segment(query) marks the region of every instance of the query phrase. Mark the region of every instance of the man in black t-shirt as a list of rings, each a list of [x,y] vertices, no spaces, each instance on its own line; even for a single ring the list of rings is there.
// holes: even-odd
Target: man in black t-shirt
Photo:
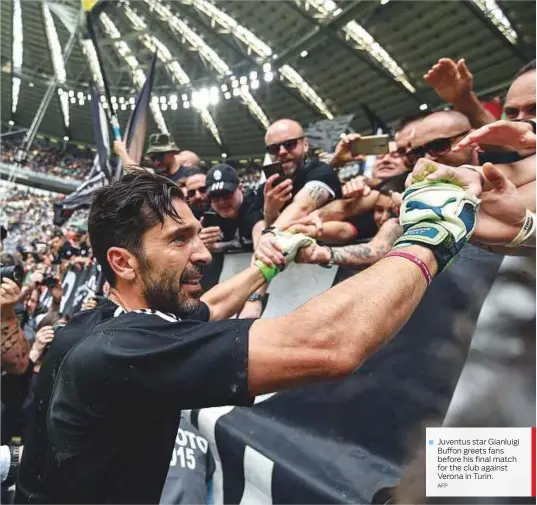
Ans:
[[[207,292],[200,300],[202,268],[212,259],[200,238],[200,224],[191,213],[178,186],[164,178],[140,170],[96,191],[89,215],[89,231],[93,252],[111,286],[110,301],[96,309],[80,313],[58,332],[43,363],[36,386],[36,404],[21,463],[16,496],[17,503],[157,503],[164,484],[183,409],[193,409],[224,405],[251,405],[254,396],[353,373],[359,365],[385,343],[410,316],[427,288],[427,279],[456,254],[451,234],[448,249],[443,241],[434,245],[406,235],[399,251],[414,257],[416,262],[397,257],[385,257],[367,271],[324,293],[282,318],[257,320],[224,319],[254,291],[280,271],[259,261],[240,274]],[[278,233],[275,238],[287,261],[292,261],[300,247],[312,245],[308,237]],[[455,185],[448,193],[466,199]],[[421,188],[422,199],[433,193],[427,188]],[[471,220],[474,207],[470,205],[465,223]],[[441,220],[434,224],[448,233]],[[466,233],[461,229],[458,235],[465,241]],[[463,221],[450,215],[452,222]]]
[[[226,164],[218,164],[209,170],[206,181],[206,194],[211,204],[214,214],[206,213],[203,220],[203,226],[207,227],[203,233],[213,233],[213,240],[206,240],[205,234],[201,238],[211,251],[235,246],[248,251],[252,251],[259,238],[264,227],[262,204],[258,195],[255,191],[245,191],[233,167]]]
[[[311,212],[321,207],[329,201],[342,197],[340,181],[334,169],[327,164],[318,160],[307,161],[309,144],[301,125],[295,121],[287,119],[282,119],[272,124],[268,129],[265,136],[266,149],[273,162],[280,162],[287,179],[276,186],[272,185],[279,177],[276,173],[266,181],[262,193],[263,209],[265,222],[270,228],[267,232],[273,230],[284,230],[293,222],[304,217]],[[274,236],[270,233],[264,233],[260,240],[256,253],[257,258],[268,264],[284,265],[285,261],[283,256],[275,245]]]

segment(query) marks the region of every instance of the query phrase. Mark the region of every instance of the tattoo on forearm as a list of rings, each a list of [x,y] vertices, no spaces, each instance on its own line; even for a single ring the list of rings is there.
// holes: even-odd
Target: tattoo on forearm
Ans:
[[[25,338],[23,333],[16,318],[11,318],[2,321],[0,325],[1,337],[1,362],[2,366],[6,371],[19,370],[26,367],[28,362],[29,344]]]
[[[330,199],[330,194],[328,190],[324,187],[316,185],[306,186],[305,188],[307,191],[310,198],[314,201],[316,209],[320,207],[326,203]]]
[[[365,244],[359,244],[333,248],[335,263],[341,266],[355,267],[366,265],[370,265],[380,260],[386,253],[390,251],[396,239],[400,236],[402,231],[400,225],[390,225],[386,223],[386,227],[382,232],[382,236],[380,231],[374,239]]]

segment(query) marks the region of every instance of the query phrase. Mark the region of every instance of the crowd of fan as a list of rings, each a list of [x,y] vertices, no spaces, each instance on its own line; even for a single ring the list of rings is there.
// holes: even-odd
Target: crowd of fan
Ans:
[[[23,164],[24,167],[36,172],[55,176],[74,181],[82,181],[87,177],[92,167],[95,154],[89,149],[81,149],[71,144],[54,142],[44,139],[35,139],[28,152],[27,157]],[[13,136],[3,137],[1,145],[2,159],[4,163],[13,164],[16,160],[17,151],[20,147],[22,138],[19,134]]]
[[[195,216],[202,223],[201,239],[212,253],[236,250],[251,251],[268,265],[281,265],[285,260],[274,246],[272,229],[301,233],[316,239],[317,245],[299,251],[296,261],[329,267],[336,265],[357,269],[365,268],[382,258],[400,236],[401,230],[397,216],[405,180],[419,158],[427,158],[446,166],[477,165],[492,161],[501,166],[522,162],[535,152],[535,136],[526,122],[518,122],[518,138],[526,134],[526,145],[514,140],[506,121],[497,122],[479,103],[470,87],[462,85],[468,74],[461,64],[444,59],[432,68],[425,78],[454,109],[408,118],[402,122],[386,153],[378,156],[372,174],[343,183],[338,177],[338,169],[361,158],[361,154],[353,154],[352,145],[361,137],[356,134],[347,135],[339,143],[329,164],[308,155],[308,142],[299,123],[289,120],[276,121],[268,130],[265,139],[269,156],[280,165],[281,173],[270,175],[261,187],[254,172],[248,172],[245,182],[240,180],[234,168],[226,164],[217,164],[206,171],[194,153],[180,150],[169,135],[151,135],[148,154],[153,170],[177,182]],[[60,279],[68,268],[84,268],[95,264],[88,239],[84,215],[61,231],[52,227],[52,197],[29,196],[14,191],[7,200],[8,240],[14,250],[2,256],[2,265],[23,264],[24,278],[18,314],[30,347],[31,372],[22,376],[32,378],[53,338],[56,325],[67,321],[71,315],[60,312],[62,291]],[[34,170],[80,179],[89,169],[93,160],[85,153],[74,154],[38,142],[28,165]],[[535,119],[535,63],[523,69],[514,81],[507,97],[505,112],[508,120]],[[16,387],[25,391],[10,408],[12,422],[2,424],[2,443],[6,444],[15,436],[23,439],[30,387],[25,383]],[[259,318],[263,309],[264,286],[243,306],[239,318]],[[118,141],[114,150],[124,160],[127,170],[139,170],[130,161],[124,145]],[[15,144],[2,141],[2,161],[12,162]],[[102,293],[84,300],[83,309],[93,308],[100,300]],[[45,308],[41,303],[48,291],[50,306]],[[529,191],[534,191],[535,170],[534,166]],[[515,184],[523,192],[525,180]],[[20,374],[21,370],[12,367],[11,372]]]

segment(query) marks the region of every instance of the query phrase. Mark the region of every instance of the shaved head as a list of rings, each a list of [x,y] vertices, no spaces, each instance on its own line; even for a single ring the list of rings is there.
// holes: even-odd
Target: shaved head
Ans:
[[[287,139],[296,138],[305,135],[302,126],[297,122],[293,120],[289,119],[282,119],[273,123],[267,130],[265,137],[265,142],[267,146],[274,142],[270,141],[276,136],[280,137],[281,135],[286,136]]]
[[[465,134],[472,130],[471,124],[466,116],[459,112],[450,110],[448,111],[440,111],[432,113],[419,121],[410,125],[414,128],[409,140],[411,150],[422,147],[431,142],[441,139],[451,139],[449,142],[452,147],[463,138]],[[471,164],[475,162],[475,152],[471,147],[455,153],[449,149],[446,153],[436,156],[426,155],[431,159],[450,166],[459,166],[465,164]]]
[[[185,150],[176,155],[176,159],[178,162],[179,166],[189,167],[194,166],[198,166],[201,161],[198,155],[194,152]]]
[[[282,163],[283,170],[288,176],[292,176],[298,168],[304,165],[304,160],[308,150],[309,146],[302,127],[298,122],[290,119],[280,119],[268,127],[265,137],[265,143],[267,147],[273,146],[269,153],[273,162],[278,161]]]

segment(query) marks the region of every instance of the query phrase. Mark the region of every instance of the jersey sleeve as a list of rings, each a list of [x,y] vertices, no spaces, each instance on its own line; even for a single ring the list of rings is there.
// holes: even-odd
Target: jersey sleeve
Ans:
[[[117,318],[111,325],[106,323],[95,329],[93,335],[86,339],[71,357],[69,368],[81,377],[79,384],[87,383],[80,391],[90,405],[100,405],[102,391],[113,387],[116,391],[114,397],[145,404],[144,398],[152,402],[156,399],[174,404],[182,409],[192,409],[226,405],[249,405],[251,401],[248,392],[248,333],[253,320],[231,320],[206,323],[192,320],[175,320],[167,314],[130,312]],[[102,373],[95,374],[96,369]]]
[[[334,169],[326,163],[318,162],[309,168],[305,175],[305,182],[304,187],[309,187],[317,183],[326,188],[329,192],[331,196],[331,199],[341,199],[342,195],[341,184],[337,175]]]

